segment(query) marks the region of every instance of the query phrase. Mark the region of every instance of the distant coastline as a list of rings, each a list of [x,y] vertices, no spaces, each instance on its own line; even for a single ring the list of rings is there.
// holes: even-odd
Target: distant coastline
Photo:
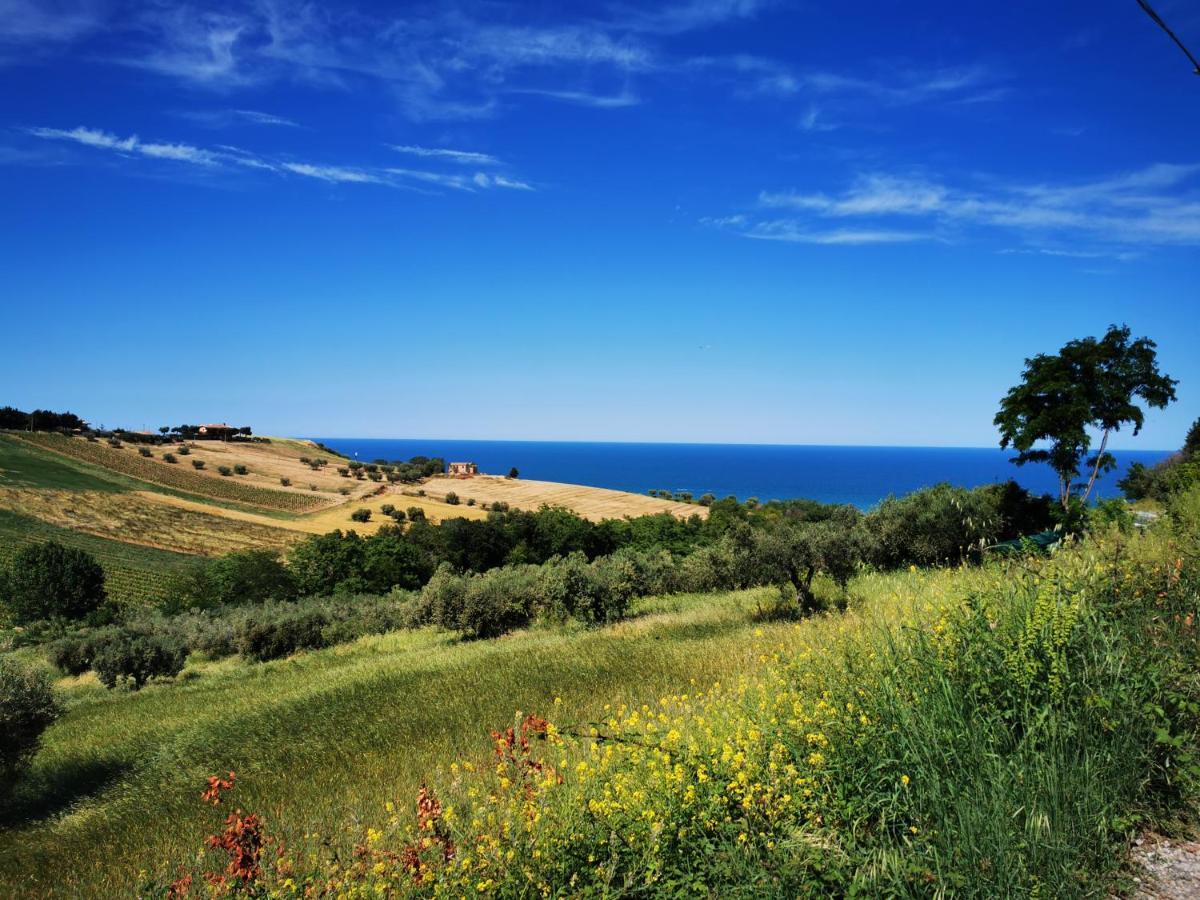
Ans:
[[[1044,465],[1015,466],[1009,460],[1012,453],[995,448],[900,447],[745,444],[702,444],[313,437],[335,450],[360,460],[409,458],[419,454],[477,462],[483,472],[503,473],[516,466],[524,477],[589,485],[639,493],[660,489],[764,500],[802,498],[869,508],[890,493],[901,494],[942,481],[969,487],[1011,478],[1034,492],[1054,492],[1056,476]],[[1170,455],[1169,450],[1114,450],[1119,467],[1099,480],[1099,495],[1107,498],[1118,494],[1117,482],[1133,462],[1151,465]]]

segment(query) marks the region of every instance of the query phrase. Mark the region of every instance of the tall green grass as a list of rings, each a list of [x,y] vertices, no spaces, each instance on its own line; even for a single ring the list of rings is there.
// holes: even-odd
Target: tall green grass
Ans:
[[[29,776],[19,788],[0,836],[0,896],[112,897],[133,891],[140,868],[154,872],[193,855],[212,823],[196,798],[206,775],[235,769],[246,788],[238,803],[260,810],[287,841],[315,831],[348,851],[358,835],[346,825],[382,812],[383,798],[407,796],[454,758],[482,758],[489,750],[488,730],[509,721],[515,709],[547,709],[556,696],[594,715],[610,700],[642,701],[695,679],[703,683],[755,666],[753,613],[766,599],[765,592],[651,602],[640,618],[603,630],[533,630],[494,641],[460,642],[440,630],[400,632],[269,664],[194,661],[175,683],[155,684],[135,694],[106,692],[89,676],[60,682],[70,710],[49,732]],[[789,624],[766,626],[784,639],[797,631]]]

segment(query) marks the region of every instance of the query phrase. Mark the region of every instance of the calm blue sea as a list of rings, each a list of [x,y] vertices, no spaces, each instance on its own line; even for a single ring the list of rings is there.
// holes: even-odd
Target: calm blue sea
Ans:
[[[505,474],[514,465],[525,478],[576,483],[642,493],[653,488],[747,498],[772,499],[809,498],[824,502],[853,504],[865,510],[890,493],[901,494],[942,481],[968,487],[1013,478],[1034,492],[1056,492],[1055,474],[1044,466],[1017,467],[1008,461],[1010,453],[996,448],[943,448],[775,445],[552,442],[512,441],[316,438],[329,446],[361,461],[404,459],[417,455],[476,462],[484,473]],[[1132,462],[1154,463],[1169,455],[1166,451],[1116,451],[1119,469],[1101,479],[1100,496],[1118,496],[1116,482]]]

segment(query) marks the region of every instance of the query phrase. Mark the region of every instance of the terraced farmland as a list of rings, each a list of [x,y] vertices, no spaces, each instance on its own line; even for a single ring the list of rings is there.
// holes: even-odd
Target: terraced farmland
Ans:
[[[17,437],[21,441],[26,441],[48,450],[148,482],[202,496],[281,512],[302,513],[317,510],[343,501],[340,496],[317,491],[279,490],[246,483],[236,478],[198,472],[190,466],[185,458],[173,465],[156,458],[144,458],[132,447],[113,448],[103,443],[51,434],[34,433]]]

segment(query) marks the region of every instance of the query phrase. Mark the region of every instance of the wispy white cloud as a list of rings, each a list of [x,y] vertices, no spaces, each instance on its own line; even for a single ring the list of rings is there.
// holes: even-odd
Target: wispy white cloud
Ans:
[[[198,110],[180,110],[172,113],[180,118],[211,128],[226,128],[242,124],[287,127],[300,127],[298,122],[285,117],[263,111],[244,109],[200,109]]]
[[[378,184],[386,183],[381,177],[364,171],[340,166],[316,165],[305,163],[298,163],[286,162],[281,164],[282,168],[292,173],[333,183]]]
[[[765,8],[774,4],[766,0],[686,0],[686,2],[671,4],[652,10],[645,7],[618,7],[618,15],[623,25],[629,29],[653,33],[674,34],[706,28],[733,21],[750,19]]]
[[[837,130],[840,126],[825,119],[822,114],[822,110],[814,104],[810,104],[808,108],[800,119],[800,126],[804,131],[813,132],[828,132]]]
[[[81,126],[70,130],[41,127],[30,128],[29,132],[35,136],[45,139],[66,140],[92,147],[128,152],[132,152],[136,149],[138,142],[136,136],[122,139],[114,135],[98,130]]]
[[[445,160],[466,165],[500,165],[501,161],[494,156],[481,152],[467,151],[445,148],[432,148],[420,146],[388,144],[390,148],[398,152],[423,158]]]
[[[1158,164],[1096,180],[1064,184],[986,182],[965,187],[922,176],[864,173],[840,193],[784,191],[763,191],[758,198],[756,214],[741,214],[741,219],[709,222],[751,237],[824,243],[866,243],[937,235],[968,239],[980,228],[1053,243],[1044,252],[1048,255],[1131,259],[1130,246],[1200,245],[1200,164]],[[826,230],[831,220],[854,220],[856,229],[843,232]],[[894,229],[897,220],[920,223],[920,230]],[[790,217],[779,217],[780,210],[792,213]],[[830,240],[812,239],[828,233]]]
[[[26,129],[30,135],[45,140],[69,142],[93,149],[112,152],[131,158],[142,157],[214,169],[236,167],[303,176],[333,184],[370,184],[400,187],[416,182],[441,188],[473,192],[477,190],[500,189],[527,191],[536,190],[531,184],[507,175],[478,171],[471,174],[439,172],[407,168],[339,165],[267,157],[239,147],[221,144],[206,148],[184,143],[143,141],[138,136],[121,137],[102,130],[80,126],[73,129],[38,127]],[[434,159],[499,165],[500,161],[486,154],[431,148],[406,148],[421,151],[415,155]]]
[[[44,2],[40,0],[0,0],[0,44],[16,44],[63,43],[75,40],[99,27],[103,19],[103,12],[100,6],[91,0],[62,0],[58,2]]]
[[[299,127],[299,123],[286,117],[255,110],[237,109],[232,111],[234,116],[247,122],[254,124],[273,126]]]
[[[605,109],[623,108],[637,105],[641,102],[639,97],[634,95],[627,90],[617,94],[596,94],[584,91],[526,88],[513,88],[507,93],[539,96],[584,106]]]
[[[473,191],[474,180],[467,176],[401,168],[390,167],[384,170],[391,175],[457,190]]]
[[[173,7],[148,7],[134,22],[135,48],[130,52],[114,57],[114,62],[213,87],[226,88],[245,85],[261,79],[247,58],[249,39],[256,29],[254,21],[245,14],[210,12],[182,5]]]
[[[525,182],[499,175],[491,175],[481,172],[475,174],[473,181],[478,187],[489,188],[493,187],[526,191],[533,191],[534,187]]]

